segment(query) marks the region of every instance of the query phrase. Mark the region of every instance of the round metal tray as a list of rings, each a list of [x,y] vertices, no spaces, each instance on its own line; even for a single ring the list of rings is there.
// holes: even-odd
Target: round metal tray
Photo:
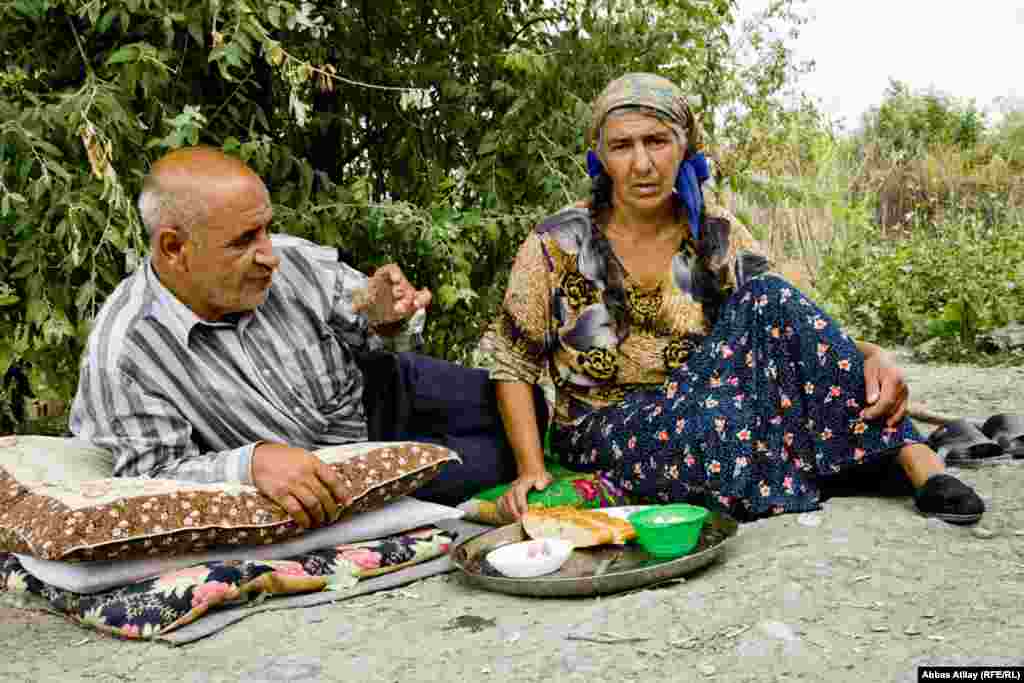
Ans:
[[[458,545],[451,551],[453,561],[468,582],[484,589],[504,593],[539,597],[580,596],[621,592],[673,579],[701,568],[719,559],[738,527],[738,523],[726,515],[712,513],[704,527],[695,550],[689,554],[675,559],[656,559],[636,544],[600,546],[575,550],[558,571],[543,576],[526,579],[509,578],[502,575],[487,562],[486,557],[489,552],[506,544],[529,540],[520,523],[508,525],[479,535]]]

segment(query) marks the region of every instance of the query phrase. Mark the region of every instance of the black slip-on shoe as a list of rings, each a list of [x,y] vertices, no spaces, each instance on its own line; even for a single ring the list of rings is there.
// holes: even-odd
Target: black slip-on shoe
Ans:
[[[959,419],[941,426],[929,435],[927,443],[944,461],[947,466],[972,468],[1009,462],[1011,458],[998,443],[987,437],[978,426],[964,419]]]
[[[974,490],[953,476],[946,474],[937,474],[931,476],[914,494],[915,506],[919,513],[927,517],[934,517],[951,524],[972,524],[978,522],[985,511],[985,504]]]
[[[1024,415],[1016,414],[999,414],[991,416],[982,426],[980,431],[990,439],[998,444],[1006,454],[1015,459],[1024,459]]]

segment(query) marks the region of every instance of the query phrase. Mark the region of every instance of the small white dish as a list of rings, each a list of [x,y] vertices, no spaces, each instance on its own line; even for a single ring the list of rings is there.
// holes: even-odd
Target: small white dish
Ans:
[[[509,544],[496,549],[486,555],[487,562],[503,575],[512,578],[531,578],[555,572],[566,562],[573,550],[572,544],[566,540],[551,538],[543,538],[522,542]]]
[[[629,516],[636,512],[638,512],[654,506],[648,505],[633,505],[631,506],[624,506],[605,508],[600,508],[597,510],[610,516],[619,518],[628,521]]]

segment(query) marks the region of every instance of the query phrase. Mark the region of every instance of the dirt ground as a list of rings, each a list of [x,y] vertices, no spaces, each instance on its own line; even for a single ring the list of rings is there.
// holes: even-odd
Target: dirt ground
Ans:
[[[1024,460],[1012,464],[958,473],[986,499],[989,509],[980,527],[957,527],[916,516],[907,498],[837,498],[809,516],[788,515],[743,526],[722,560],[679,583],[623,595],[584,599],[529,599],[484,592],[465,585],[455,573],[338,604],[254,615],[213,636],[180,648],[154,643],[119,641],[74,625],[57,616],[10,607],[10,596],[0,603],[1,681],[178,681],[185,683],[232,681],[713,681],[917,681],[918,665],[1024,665]],[[934,410],[984,418],[995,412],[1024,412],[1024,369],[983,370],[906,365],[915,397]]]

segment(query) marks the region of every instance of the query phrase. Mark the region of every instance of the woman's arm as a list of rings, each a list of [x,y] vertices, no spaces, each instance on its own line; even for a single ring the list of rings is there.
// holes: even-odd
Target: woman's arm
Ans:
[[[866,358],[874,356],[877,354],[883,354],[884,350],[877,345],[870,342],[855,340],[855,344],[864,356]]]
[[[531,489],[542,490],[552,481],[545,467],[542,441],[536,417],[532,385],[525,382],[496,381],[495,386],[499,410],[517,465],[517,478],[498,502],[498,509],[507,518],[518,519],[528,510],[527,495]]]

